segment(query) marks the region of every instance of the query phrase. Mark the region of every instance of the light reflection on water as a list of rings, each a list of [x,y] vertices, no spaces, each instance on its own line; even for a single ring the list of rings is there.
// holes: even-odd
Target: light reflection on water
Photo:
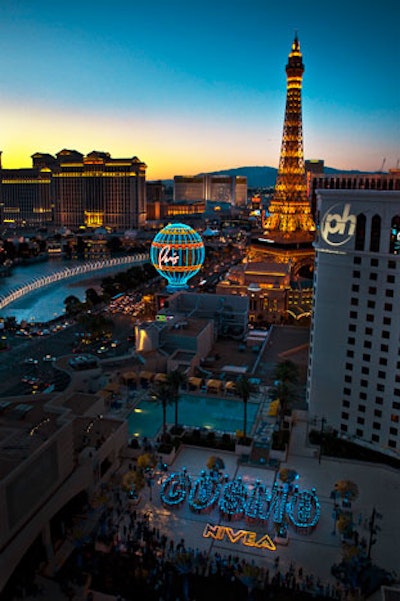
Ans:
[[[66,297],[73,295],[83,302],[86,290],[90,287],[99,289],[102,278],[108,275],[112,275],[129,269],[131,265],[120,265],[84,274],[60,281],[37,290],[10,304],[0,311],[0,317],[15,316],[18,322],[25,320],[31,322],[45,322],[64,314],[64,301]],[[58,260],[50,261],[15,268],[10,277],[0,278],[0,294],[7,294],[10,290],[31,280],[38,276],[43,276],[62,270],[68,266],[73,267],[81,263]]]
[[[179,423],[191,427],[198,427],[232,433],[243,429],[243,403],[240,399],[234,400],[230,399],[186,394],[181,394],[179,398],[178,411]],[[162,409],[161,404],[150,400],[142,400],[136,407],[139,411],[134,410],[128,418],[128,426],[130,436],[154,438],[162,426]],[[248,429],[250,432],[260,406],[252,403],[247,403],[247,417]],[[167,405],[167,424],[173,424],[175,420],[175,405]]]

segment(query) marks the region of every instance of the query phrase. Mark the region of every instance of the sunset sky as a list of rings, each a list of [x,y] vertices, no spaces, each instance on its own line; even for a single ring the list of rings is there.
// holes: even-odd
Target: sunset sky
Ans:
[[[84,0],[55,1],[1,0],[0,5],[0,146],[4,168],[31,166],[31,155],[38,151],[54,154],[65,147],[85,153],[95,150],[110,152],[113,157],[137,157],[148,165],[147,180],[253,165],[278,166],[286,95],[285,65],[297,29],[305,66],[303,81],[303,124],[305,159],[323,158],[326,165],[340,169],[379,170],[385,158],[384,170],[400,165],[400,48],[399,39],[400,5],[398,0],[364,1],[361,6],[351,1],[291,0],[229,0],[121,0],[117,2]]]

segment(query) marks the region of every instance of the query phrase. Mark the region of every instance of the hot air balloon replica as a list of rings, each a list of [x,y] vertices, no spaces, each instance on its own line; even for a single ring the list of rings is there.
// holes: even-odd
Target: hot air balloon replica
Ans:
[[[152,263],[155,268],[168,282],[167,291],[172,292],[183,290],[188,288],[188,280],[196,274],[201,268],[204,261],[205,255],[204,243],[201,237],[194,229],[187,225],[179,223],[174,223],[166,226],[156,234],[152,242],[150,250],[150,258]]]

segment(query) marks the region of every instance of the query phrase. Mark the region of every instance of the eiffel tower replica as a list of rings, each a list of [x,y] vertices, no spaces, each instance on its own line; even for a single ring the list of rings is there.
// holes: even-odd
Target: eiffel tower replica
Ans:
[[[274,192],[268,210],[268,215],[264,221],[263,253],[273,255],[275,262],[291,262],[294,266],[297,261],[313,263],[314,251],[312,245],[315,233],[315,225],[307,195],[307,186],[304,159],[302,123],[302,106],[301,101],[302,79],[304,68],[299,40],[296,33],[289,55],[286,67],[287,81],[287,90],[285,116],[278,172]]]

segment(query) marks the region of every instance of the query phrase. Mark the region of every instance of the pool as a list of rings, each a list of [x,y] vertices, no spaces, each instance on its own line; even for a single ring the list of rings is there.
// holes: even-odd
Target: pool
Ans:
[[[178,406],[178,417],[179,423],[189,427],[199,427],[233,433],[243,428],[243,403],[240,399],[236,400],[186,394],[181,394]],[[154,438],[162,426],[162,405],[152,400],[142,400],[128,417],[128,426],[130,436]],[[259,404],[247,403],[247,429],[250,433],[259,409]],[[175,405],[167,405],[167,424],[173,424],[175,419]]]

